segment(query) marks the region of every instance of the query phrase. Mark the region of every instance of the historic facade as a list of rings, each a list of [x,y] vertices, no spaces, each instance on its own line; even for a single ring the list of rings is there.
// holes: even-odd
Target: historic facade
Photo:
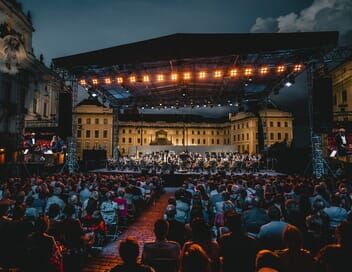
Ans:
[[[118,127],[118,147],[120,154],[127,155],[130,150],[142,146],[202,146],[216,146],[233,145],[238,152],[258,153],[258,116],[251,113],[243,112],[234,114],[230,114],[228,118],[215,119],[211,118],[206,118],[199,116],[189,115],[133,114],[135,115],[122,114],[119,116]],[[77,134],[78,152],[80,159],[84,149],[103,149],[107,150],[107,156],[112,157],[112,148],[113,114],[112,110],[106,107],[95,98],[89,98],[78,104],[74,112],[78,128]],[[293,138],[293,121],[292,114],[274,109],[259,112],[261,122],[263,123],[264,139],[266,146],[270,146],[275,143],[285,141],[290,144]]]
[[[332,71],[333,97],[333,118],[335,123],[339,123],[350,122],[352,121],[352,59],[345,62],[337,67]]]

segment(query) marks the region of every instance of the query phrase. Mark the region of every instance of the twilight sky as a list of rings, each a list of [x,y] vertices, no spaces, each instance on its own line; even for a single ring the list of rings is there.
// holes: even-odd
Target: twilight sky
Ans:
[[[31,10],[35,30],[33,43],[36,54],[43,53],[48,64],[51,58],[87,51],[179,32],[249,32],[256,21],[258,17],[265,18],[273,18],[293,12],[298,13],[304,8],[310,6],[313,0],[293,0],[287,1],[275,0],[149,0],[34,0],[21,0],[26,10]]]

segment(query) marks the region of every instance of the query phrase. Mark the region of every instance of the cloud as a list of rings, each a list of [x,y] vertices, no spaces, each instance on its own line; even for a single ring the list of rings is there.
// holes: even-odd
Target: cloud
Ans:
[[[257,17],[255,24],[251,27],[251,32],[288,32],[311,31],[317,31],[338,30],[340,33],[340,42],[343,44],[352,44],[352,0],[314,0],[311,6],[300,11],[299,14],[293,12],[274,18],[270,17],[266,18]]]

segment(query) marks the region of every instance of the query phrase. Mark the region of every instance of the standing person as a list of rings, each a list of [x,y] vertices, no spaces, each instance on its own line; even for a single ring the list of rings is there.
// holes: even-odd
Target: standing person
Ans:
[[[169,231],[167,237],[167,239],[171,241],[175,241],[182,247],[185,241],[186,233],[185,224],[175,220],[176,210],[176,209],[175,205],[169,204],[166,210],[166,218],[169,224]]]
[[[119,247],[119,254],[122,259],[123,263],[111,269],[111,272],[155,272],[155,270],[149,266],[137,263],[137,259],[139,254],[139,249],[138,242],[135,238],[129,237],[127,237],[127,238],[121,241]]]
[[[142,257],[143,263],[150,265],[158,272],[170,271],[171,272],[178,272],[178,264],[180,252],[180,245],[176,242],[172,241],[168,241],[166,238],[168,234],[169,228],[169,224],[167,220],[160,219],[155,222],[154,227],[154,233],[156,238],[155,242],[149,243],[145,243],[143,252]]]
[[[338,133],[336,134],[335,138],[335,142],[338,153],[338,156],[343,156],[341,157],[348,155],[348,140],[345,134],[345,130],[344,128],[340,128]]]
[[[243,233],[242,228],[241,215],[233,211],[225,212],[225,225],[231,232],[222,236],[219,240],[220,251],[220,255],[223,260],[223,272],[228,272],[232,271],[235,266],[236,270],[246,272],[253,272],[255,267],[255,261],[256,255],[258,251],[257,241]]]

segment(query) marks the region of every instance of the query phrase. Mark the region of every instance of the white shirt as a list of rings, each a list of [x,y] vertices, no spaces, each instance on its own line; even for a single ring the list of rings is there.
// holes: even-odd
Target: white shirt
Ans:
[[[346,145],[347,144],[346,137],[345,135],[341,135],[342,144]]]

